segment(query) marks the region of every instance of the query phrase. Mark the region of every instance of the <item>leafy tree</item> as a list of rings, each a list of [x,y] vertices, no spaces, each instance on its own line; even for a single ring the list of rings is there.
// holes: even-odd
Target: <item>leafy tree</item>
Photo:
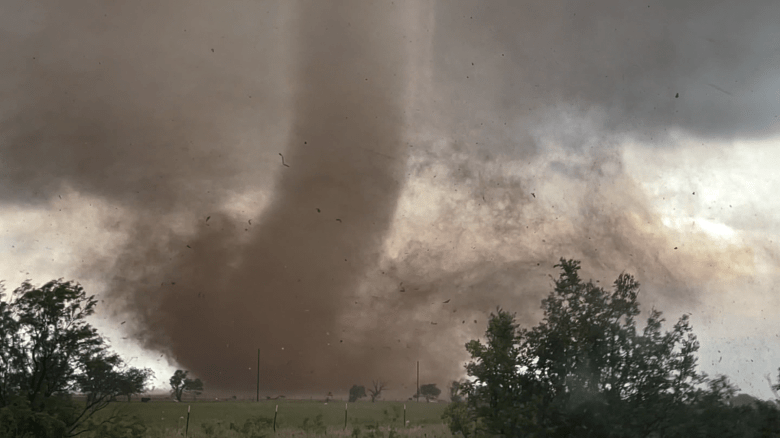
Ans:
[[[359,399],[365,397],[366,397],[366,390],[364,386],[360,385],[353,385],[349,392],[349,402],[355,402]]]
[[[140,394],[147,391],[147,381],[148,383],[155,374],[149,369],[137,369],[133,368],[125,372],[123,381],[119,384],[119,394],[127,397],[127,401],[130,401],[132,395]]]
[[[499,309],[498,314],[491,314],[486,335],[486,345],[478,341],[470,341],[466,346],[467,351],[471,354],[473,361],[466,365],[467,374],[475,380],[466,382],[463,386],[466,396],[469,416],[479,420],[483,428],[498,434],[501,430],[508,437],[514,430],[517,436],[522,436],[521,431],[534,428],[532,401],[542,395],[540,388],[533,389],[534,380],[532,374],[519,372],[521,365],[521,357],[519,328],[511,314]]]
[[[106,407],[120,394],[129,395],[142,391],[152,371],[126,367],[119,356],[111,352],[103,339],[85,319],[92,314],[97,303],[93,296],[88,296],[79,284],[59,279],[35,288],[30,282],[25,282],[6,300],[0,300],[0,414],[0,436],[66,437],[75,436],[90,430],[104,429],[113,422],[120,426],[125,423],[115,421],[118,417],[112,414],[99,423],[95,421],[93,415]],[[77,403],[71,399],[71,393],[81,393],[87,396],[86,403]],[[4,296],[0,289],[0,298]]]
[[[383,390],[386,389],[386,383],[381,380],[372,381],[372,387],[369,391],[370,396],[373,403],[376,399],[380,397]]]
[[[190,379],[188,376],[189,371],[181,370],[176,370],[173,376],[169,380],[171,387],[171,393],[177,401],[181,402],[182,396],[186,393],[192,393],[199,396],[203,390],[203,383],[199,378],[195,379]]]
[[[429,384],[425,384],[420,387],[420,395],[424,397],[428,403],[429,402],[437,398],[441,394],[441,390],[433,383]]]
[[[669,435],[687,407],[696,401],[701,392],[698,388],[706,377],[696,371],[698,344],[686,314],[668,332],[661,329],[664,320],[660,312],[652,310],[642,332],[637,329],[639,284],[629,275],[621,273],[610,292],[579,278],[580,262],[562,259],[557,266],[562,269],[553,291],[542,302],[544,320],[532,329],[519,328],[513,315],[499,308],[490,318],[484,343],[478,340],[469,342],[466,347],[473,360],[465,367],[473,381],[464,383],[469,411],[479,420],[488,433],[505,436],[645,436],[649,433]]]
[[[464,381],[453,380],[449,387],[449,396],[451,402],[458,402],[463,401],[462,393],[464,389]]]

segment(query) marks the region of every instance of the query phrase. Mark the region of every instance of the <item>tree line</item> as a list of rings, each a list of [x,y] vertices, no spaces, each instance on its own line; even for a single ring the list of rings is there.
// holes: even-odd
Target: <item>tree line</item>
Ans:
[[[419,391],[410,397],[409,400],[417,399],[419,402],[419,398],[422,397],[428,402],[436,400],[441,393],[441,391],[434,382],[433,383],[421,385]],[[368,390],[368,396],[370,396],[372,402],[374,402],[381,397],[382,392],[387,388],[387,383],[381,380],[373,380],[372,385]],[[367,391],[365,386],[356,384],[349,389],[349,402],[355,402],[367,396]]]
[[[453,433],[460,436],[539,437],[780,437],[780,401],[766,402],[755,399],[743,404],[731,403],[738,390],[724,375],[710,377],[697,370],[698,341],[691,327],[688,315],[683,315],[667,332],[661,328],[665,321],[661,312],[652,309],[643,328],[637,327],[639,284],[630,274],[620,274],[610,292],[579,276],[579,261],[562,259],[556,266],[561,271],[552,291],[542,302],[544,319],[533,328],[523,328],[516,322],[515,315],[499,308],[491,315],[483,341],[473,340],[465,345],[472,359],[465,367],[469,378],[452,384],[451,391],[452,401],[443,416]],[[780,390],[780,373],[777,382],[772,385],[774,391]]]

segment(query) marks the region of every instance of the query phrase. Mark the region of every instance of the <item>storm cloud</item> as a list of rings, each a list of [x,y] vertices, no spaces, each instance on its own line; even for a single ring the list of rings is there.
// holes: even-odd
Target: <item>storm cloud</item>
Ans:
[[[608,280],[624,269],[646,284],[650,302],[689,307],[700,303],[706,281],[730,281],[755,275],[754,247],[715,244],[703,234],[667,231],[641,184],[629,173],[623,155],[627,143],[655,152],[682,148],[681,137],[706,145],[772,138],[778,134],[778,79],[780,30],[773,23],[780,6],[772,2],[713,3],[704,1],[598,2],[464,1],[458,2],[354,1],[246,2],[8,2],[1,7],[0,128],[0,201],[14,208],[48,209],[69,192],[88,195],[123,215],[101,225],[125,233],[117,255],[86,258],[77,271],[106,285],[102,294],[113,310],[131,318],[128,327],[146,349],[166,353],[171,361],[205,379],[208,387],[232,392],[254,388],[256,353],[260,350],[263,391],[325,391],[380,377],[410,395],[415,361],[421,360],[430,379],[455,378],[462,372],[463,342],[482,331],[487,313],[499,304],[518,312],[523,322],[534,321],[558,256],[579,258],[592,276]]]

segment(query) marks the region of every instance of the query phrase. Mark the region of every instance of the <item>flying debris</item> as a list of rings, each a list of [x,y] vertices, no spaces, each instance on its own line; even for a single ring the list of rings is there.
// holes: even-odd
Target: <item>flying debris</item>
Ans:
[[[190,245],[186,245],[188,246],[186,247],[191,249],[191,246]]]
[[[536,193],[531,192],[533,193],[531,193],[534,198],[536,197],[535,194]]]
[[[445,304],[446,304],[450,302],[452,300],[450,299],[447,300],[442,303]]]
[[[340,223],[342,223],[342,220],[338,218],[335,220],[338,221]]]
[[[123,323],[122,321],[120,325],[122,325],[126,323],[126,321],[123,321]]]
[[[280,152],[279,154],[282,159],[282,164],[286,167],[291,167],[288,165],[284,162],[284,158],[282,154]]]
[[[728,95],[732,95],[733,94],[713,84],[707,84],[715,89],[722,92]]]
[[[209,215],[206,219],[206,222],[208,222],[210,218],[210,217]]]
[[[437,323],[435,322],[431,322],[431,325],[437,325]]]

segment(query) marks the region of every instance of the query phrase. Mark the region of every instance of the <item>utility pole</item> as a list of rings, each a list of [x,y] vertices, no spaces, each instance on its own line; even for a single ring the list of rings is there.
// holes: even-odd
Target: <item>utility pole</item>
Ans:
[[[417,361],[417,392],[416,394],[418,404],[419,402],[420,391],[419,378],[419,361]]]
[[[259,383],[260,377],[260,350],[258,347],[257,364],[257,382],[256,397],[256,401],[259,402],[259,395],[260,381]]]

